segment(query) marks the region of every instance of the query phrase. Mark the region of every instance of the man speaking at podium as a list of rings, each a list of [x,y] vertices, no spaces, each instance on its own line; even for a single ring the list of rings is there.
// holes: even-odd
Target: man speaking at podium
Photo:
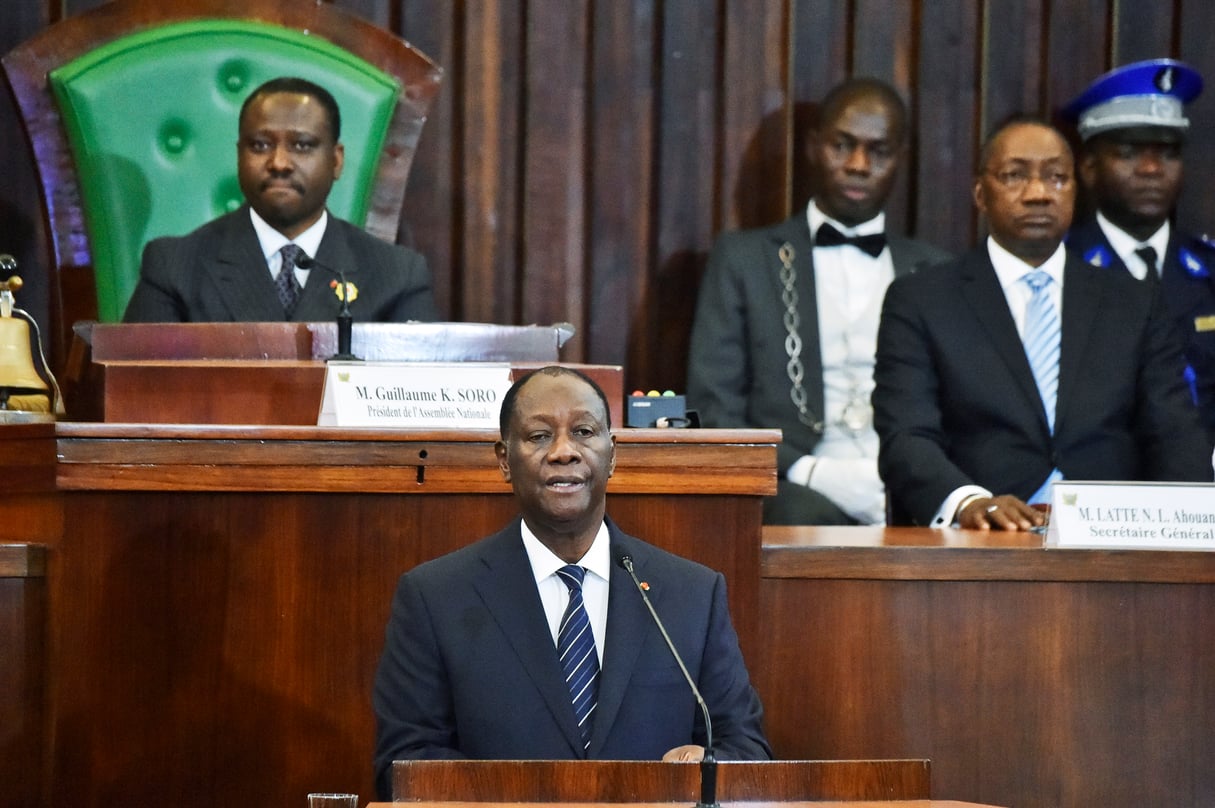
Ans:
[[[502,400],[500,441],[495,446],[501,472],[511,484],[522,515],[497,534],[413,569],[399,579],[373,694],[377,725],[375,765],[379,797],[391,799],[391,763],[398,758],[700,760],[709,741],[701,709],[637,587],[647,594],[708,708],[713,749],[723,759],[766,760],[772,755],[762,730],[762,707],[749,679],[728,611],[723,575],[625,534],[605,516],[605,491],[616,460],[607,399],[594,381],[569,368],[549,366],[518,380]]]
[[[425,259],[412,250],[382,241],[358,227],[328,214],[325,204],[332,186],[342,173],[345,149],[340,141],[340,112],[334,97],[324,88],[300,78],[276,78],[260,86],[244,101],[239,118],[238,179],[247,204],[185,236],[154,239],[144,249],[139,281],[123,317],[126,322],[332,321],[342,305],[339,273],[345,276],[345,291],[356,304],[355,319],[366,322],[434,321],[437,314]]]

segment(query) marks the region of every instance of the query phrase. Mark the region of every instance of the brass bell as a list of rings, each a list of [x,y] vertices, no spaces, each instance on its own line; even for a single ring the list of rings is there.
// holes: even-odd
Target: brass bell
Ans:
[[[27,312],[15,307],[14,293],[22,287],[20,276],[13,275],[4,281],[0,281],[0,414],[0,421],[39,420],[52,420],[55,413],[63,414],[62,400],[57,384],[46,363],[42,350],[37,324]],[[0,271],[10,271],[16,268],[16,261],[9,255],[0,255]],[[34,348],[31,342],[31,331],[38,355],[46,374],[46,379],[39,373],[34,362]]]

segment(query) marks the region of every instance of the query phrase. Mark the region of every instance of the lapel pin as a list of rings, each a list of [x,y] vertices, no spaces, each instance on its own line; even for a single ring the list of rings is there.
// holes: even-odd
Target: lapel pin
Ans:
[[[358,295],[358,290],[354,283],[350,282],[345,282],[344,287],[336,280],[331,280],[329,284],[334,291],[337,298],[342,301],[349,303],[357,299]]]

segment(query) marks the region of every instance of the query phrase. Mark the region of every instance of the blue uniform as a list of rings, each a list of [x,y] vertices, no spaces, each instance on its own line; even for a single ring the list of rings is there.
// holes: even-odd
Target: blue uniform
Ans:
[[[1186,374],[1194,400],[1210,435],[1215,441],[1215,243],[1207,239],[1180,232],[1174,226],[1164,260],[1161,278],[1161,294],[1167,310],[1179,323],[1186,333],[1185,357],[1187,362]],[[1125,271],[1129,271],[1111,246],[1094,217],[1090,217],[1073,226],[1067,238],[1067,247],[1090,265]]]

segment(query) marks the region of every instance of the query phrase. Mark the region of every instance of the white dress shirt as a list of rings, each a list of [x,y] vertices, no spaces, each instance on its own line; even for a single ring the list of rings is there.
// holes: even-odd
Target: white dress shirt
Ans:
[[[1135,278],[1143,281],[1149,268],[1135,251],[1146,246],[1153,247],[1157,257],[1157,265],[1150,269],[1159,275],[1163,260],[1166,253],[1171,232],[1168,220],[1145,242],[1140,242],[1119,228],[1098,212],[1096,218],[1098,224],[1114,251]]]
[[[584,606],[587,612],[601,666],[604,658],[609,585],[611,571],[610,540],[606,523],[601,523],[597,534],[586,554],[576,563],[587,570],[582,586]],[[569,602],[569,589],[556,572],[567,564],[538,540],[524,521],[521,525],[524,546],[533,572],[555,647],[562,617]]]
[[[315,257],[327,226],[328,217],[327,210],[323,211],[318,221],[294,239],[289,239],[270,225],[250,207],[251,219],[272,279],[278,276],[282,263],[281,248],[289,243],[293,243],[302,249],[310,257]],[[295,275],[302,289],[306,284],[311,270],[295,267]]]
[[[811,455],[800,458],[785,474],[788,480],[817,490],[861,523],[879,524],[885,521],[885,490],[877,471],[878,438],[873,426],[870,399],[873,388],[873,371],[877,332],[884,292],[895,276],[889,247],[875,258],[852,245],[813,249],[820,354],[823,368],[824,404],[824,434]],[[846,236],[858,236],[884,232],[884,212],[851,229],[825,215],[812,200],[807,209],[808,225],[813,236],[823,223],[829,223]],[[851,403],[851,413],[863,412],[864,425],[857,430],[846,425],[844,416]]]

